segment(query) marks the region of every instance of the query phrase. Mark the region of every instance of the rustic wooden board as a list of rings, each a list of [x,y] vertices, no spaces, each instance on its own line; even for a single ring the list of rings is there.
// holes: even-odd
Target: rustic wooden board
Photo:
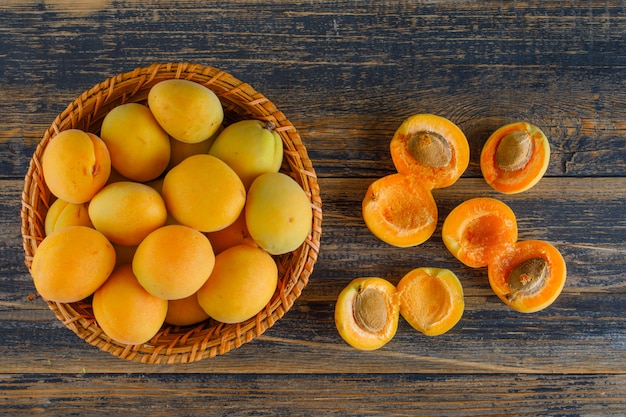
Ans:
[[[227,2],[112,0],[6,0],[0,4],[0,330],[0,414],[46,412],[55,415],[83,414],[93,408],[105,415],[135,414],[304,415],[626,415],[626,318],[626,242],[626,120],[626,15],[624,1],[587,2],[565,1],[486,2],[385,0],[378,2],[231,1]],[[184,61],[216,66],[247,82],[270,98],[299,130],[320,179],[324,213],[321,255],[308,285],[289,313],[261,337],[225,355],[188,365],[144,365],[118,359],[83,342],[59,322],[41,299],[34,297],[33,283],[23,262],[19,218],[22,183],[33,150],[54,118],[79,94],[110,76],[156,62]],[[463,129],[472,148],[470,166],[456,185],[433,192],[439,208],[439,224],[432,238],[418,248],[396,249],[371,236],[361,218],[360,203],[370,182],[394,171],[388,150],[392,133],[407,116],[421,111],[449,117]],[[460,202],[479,195],[500,198],[516,212],[521,239],[545,239],[559,247],[568,264],[568,279],[562,295],[553,306],[537,314],[520,314],[504,306],[489,289],[485,270],[464,267],[447,252],[440,238],[443,219]],[[410,268],[435,265],[453,270],[463,281],[467,309],[457,327],[435,339],[422,336],[401,320],[396,338],[382,349],[366,353],[350,348],[337,334],[333,321],[334,304],[341,289],[354,277],[377,275],[396,283]],[[482,179],[477,158],[483,143],[498,126],[521,119],[540,126],[550,139],[552,155],[546,176],[536,187],[521,195],[503,196],[490,189]]]

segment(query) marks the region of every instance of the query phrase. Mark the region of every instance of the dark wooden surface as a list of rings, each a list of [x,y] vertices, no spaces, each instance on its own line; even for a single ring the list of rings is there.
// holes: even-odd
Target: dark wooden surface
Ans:
[[[0,10],[0,413],[23,413],[123,415],[319,415],[562,416],[626,414],[626,208],[626,2],[622,1],[371,1],[262,1],[120,0],[4,0]],[[109,76],[156,62],[184,61],[219,67],[246,81],[273,101],[298,128],[319,176],[324,212],[322,248],[310,282],[290,312],[263,336],[223,356],[187,365],[143,365],[118,359],[83,342],[63,326],[40,299],[30,300],[35,288],[23,261],[19,220],[20,195],[29,159],[45,129],[75,96]],[[456,185],[435,192],[441,218],[435,235],[419,248],[397,249],[380,242],[365,229],[359,206],[369,182],[394,170],[388,148],[392,133],[407,116],[423,111],[449,117],[465,131],[471,146],[471,165]],[[444,249],[440,235],[442,219],[457,203],[476,196],[494,196],[511,205],[518,218],[521,239],[540,238],[554,243],[566,258],[569,274],[562,296],[547,310],[526,316],[505,307],[489,289],[485,270],[465,268]],[[397,283],[402,275],[417,266],[447,267],[463,280],[466,304],[464,316],[451,332],[435,338],[423,337],[401,320],[396,338],[382,349],[364,354],[343,343],[333,324],[334,303],[341,289],[354,277],[378,275]],[[495,194],[481,179],[477,156],[488,135],[502,124],[523,119],[540,126],[551,140],[552,156],[546,177],[532,190],[514,197]]]

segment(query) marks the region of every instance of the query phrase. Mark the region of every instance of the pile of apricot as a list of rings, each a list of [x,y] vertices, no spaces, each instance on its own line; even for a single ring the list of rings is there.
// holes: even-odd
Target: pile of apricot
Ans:
[[[208,87],[186,80],[169,80],[156,83],[149,92],[147,104],[129,103],[115,107],[104,117],[99,135],[75,129],[59,132],[47,145],[41,158],[44,181],[55,198],[45,217],[45,236],[35,252],[31,270],[37,292],[48,301],[71,303],[93,296],[92,303],[95,320],[111,339],[127,344],[141,344],[151,339],[165,323],[184,326],[194,324],[209,318],[226,323],[238,323],[251,318],[264,308],[277,289],[278,267],[273,256],[293,251],[302,244],[310,232],[312,217],[310,201],[298,183],[279,171],[283,160],[283,142],[271,124],[256,120],[243,120],[224,126],[223,108],[217,96]]]

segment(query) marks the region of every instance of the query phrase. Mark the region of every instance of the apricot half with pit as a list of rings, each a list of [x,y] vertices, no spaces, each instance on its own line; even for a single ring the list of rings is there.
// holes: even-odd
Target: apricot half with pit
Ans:
[[[548,168],[550,157],[550,146],[547,137],[538,127],[526,122],[517,122],[503,126],[495,131],[488,139],[483,147],[480,158],[480,166],[485,181],[494,189],[505,194],[513,194],[525,191],[536,185],[543,176]]]
[[[381,348],[393,338],[397,331],[399,316],[399,308],[395,286],[385,279],[377,277],[368,277],[366,278],[357,278],[352,281],[342,290],[337,299],[334,316],[337,329],[344,341],[353,347],[362,350],[373,350]]]
[[[475,268],[485,267],[499,254],[508,250],[517,242],[518,232],[516,216],[510,207],[498,199],[483,197],[477,197],[463,202],[454,208],[445,219],[442,228],[442,239],[449,252],[465,265]]]
[[[454,327],[462,317],[465,305],[462,286],[457,276],[451,271],[447,269],[423,267],[414,269],[408,273],[398,282],[397,289],[400,306],[400,314],[413,328],[428,336],[436,336],[445,333]]]
[[[396,173],[378,179],[369,185],[362,203],[362,216],[367,227],[377,238],[391,245],[398,247],[407,247],[419,245],[431,237],[437,227],[438,213],[437,205],[430,190],[423,187],[418,177],[412,175]]]
[[[416,114],[406,119],[395,132],[390,144],[390,149],[393,162],[398,172],[403,173],[410,173],[419,177],[423,185],[429,189],[446,187],[452,185],[463,173],[469,164],[469,145],[465,135],[458,126],[446,118],[431,114]]]
[[[518,242],[511,250],[504,252],[493,262],[488,267],[488,276],[491,287],[495,294],[506,304],[518,311],[526,313],[537,312],[549,306],[558,298],[565,284],[567,272],[564,259],[558,250],[548,242],[537,240],[527,240]]]

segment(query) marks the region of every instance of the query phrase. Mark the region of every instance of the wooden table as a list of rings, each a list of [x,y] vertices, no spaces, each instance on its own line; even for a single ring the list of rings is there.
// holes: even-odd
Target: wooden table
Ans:
[[[25,413],[171,416],[176,415],[478,415],[626,415],[626,246],[623,239],[626,231],[626,5],[624,1],[438,2],[388,1],[356,2],[254,1],[204,2],[188,0],[142,1],[5,0],[0,6],[0,258],[0,413]],[[31,299],[35,289],[23,259],[19,212],[23,180],[31,154],[49,124],[78,94],[114,74],[158,62],[182,61],[219,67],[248,82],[274,102],[298,128],[319,176],[324,214],[321,253],[307,287],[288,314],[262,336],[224,355],[187,365],[146,365],[119,359],[80,340],[56,319],[41,299]],[[471,164],[457,184],[435,192],[440,221],[433,237],[418,248],[400,249],[384,244],[367,231],[359,208],[366,189],[373,180],[394,171],[388,148],[392,134],[406,117],[424,111],[449,118],[463,129],[471,145]],[[441,224],[451,209],[464,200],[480,196],[499,197],[517,214],[520,239],[539,238],[553,243],[565,256],[569,274],[562,296],[549,308],[534,314],[520,314],[505,306],[490,290],[484,270],[465,267],[448,253],[441,240]],[[461,278],[467,307],[458,325],[443,336],[423,337],[402,320],[395,338],[382,349],[367,353],[350,348],[338,335],[333,320],[334,305],[341,289],[356,276],[381,276],[395,283],[408,271],[420,266],[448,267]],[[510,197],[493,192],[482,179],[478,159],[483,142],[497,127],[520,119],[542,127],[551,142],[552,156],[546,176],[534,189]]]

